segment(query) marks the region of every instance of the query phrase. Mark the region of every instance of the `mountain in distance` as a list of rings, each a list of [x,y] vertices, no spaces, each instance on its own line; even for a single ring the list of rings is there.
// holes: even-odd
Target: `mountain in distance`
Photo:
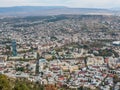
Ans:
[[[17,6],[15,7],[1,7],[0,10],[0,16],[39,16],[37,15],[41,16],[46,15],[46,16],[50,15],[54,15],[67,14],[95,14],[106,15],[110,15],[114,14],[114,10],[106,9],[90,8],[72,8],[61,6]]]

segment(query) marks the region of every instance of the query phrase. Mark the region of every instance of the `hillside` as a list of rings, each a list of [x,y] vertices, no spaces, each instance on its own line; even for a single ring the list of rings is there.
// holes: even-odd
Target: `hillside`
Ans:
[[[100,14],[109,15],[114,14],[114,11],[105,9],[91,8],[72,8],[60,6],[19,6],[15,7],[1,7],[0,10],[0,15],[3,16],[36,16],[40,15],[42,16],[53,15],[68,14]]]

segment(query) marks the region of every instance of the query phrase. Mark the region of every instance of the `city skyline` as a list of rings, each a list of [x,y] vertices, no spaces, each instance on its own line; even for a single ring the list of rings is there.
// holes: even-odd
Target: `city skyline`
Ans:
[[[0,1],[0,7],[5,7],[20,6],[65,6],[69,7],[82,8],[119,8],[120,2],[120,0],[115,0],[117,1],[111,0],[103,0],[105,1],[101,0],[102,1],[96,0],[18,0],[20,1],[16,0],[3,0],[5,1]]]

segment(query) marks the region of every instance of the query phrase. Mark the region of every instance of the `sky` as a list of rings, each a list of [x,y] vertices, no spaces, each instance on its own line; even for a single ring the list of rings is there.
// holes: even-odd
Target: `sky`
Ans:
[[[19,6],[65,6],[69,7],[84,8],[116,8],[120,7],[120,0],[0,0],[0,7],[4,7]]]

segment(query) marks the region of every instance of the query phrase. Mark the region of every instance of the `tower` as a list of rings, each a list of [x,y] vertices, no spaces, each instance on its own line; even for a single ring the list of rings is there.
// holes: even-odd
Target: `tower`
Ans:
[[[12,52],[13,56],[17,56],[17,48],[16,50],[17,45],[15,40],[13,40],[12,43]]]

